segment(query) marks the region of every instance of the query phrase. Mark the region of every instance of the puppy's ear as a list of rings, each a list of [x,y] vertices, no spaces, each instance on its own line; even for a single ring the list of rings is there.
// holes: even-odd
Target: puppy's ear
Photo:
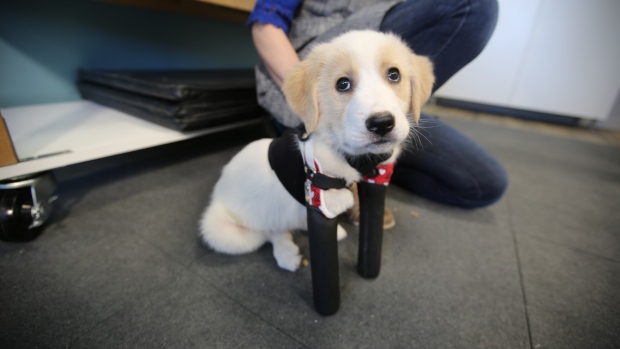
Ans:
[[[412,84],[411,109],[415,123],[417,123],[419,119],[422,106],[430,97],[435,79],[433,72],[433,66],[430,60],[426,57],[412,54],[410,58],[410,62],[412,69],[411,86]]]
[[[313,54],[306,59],[298,63],[290,70],[285,78],[282,86],[282,90],[292,111],[299,116],[304,123],[307,132],[310,133],[316,129],[318,122],[319,114],[317,82],[319,70],[318,61]]]

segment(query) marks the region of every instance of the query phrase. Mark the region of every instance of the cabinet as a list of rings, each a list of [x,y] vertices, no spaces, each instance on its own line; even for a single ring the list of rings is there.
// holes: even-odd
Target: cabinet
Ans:
[[[121,68],[132,67],[130,60],[145,65],[157,59],[155,66],[211,68],[199,64],[213,56],[213,65],[217,67],[234,54],[241,56],[246,52],[254,53],[253,49],[236,51],[240,47],[250,47],[250,32],[241,25],[226,23],[207,24],[205,19],[137,11],[100,2],[107,2],[179,12],[190,10],[196,15],[206,15],[226,21],[228,15],[236,14],[241,21],[245,21],[256,0],[108,0],[96,2],[77,1],[56,5],[40,0],[37,7],[17,2],[3,4],[0,14],[6,29],[0,42],[0,54],[5,60],[0,71],[12,74],[4,77],[5,85],[0,86],[4,103],[7,94],[32,94],[45,89],[61,89],[74,85],[74,73],[79,66],[91,66],[107,69],[117,69],[108,61],[119,61]],[[86,101],[78,101],[46,104],[22,105],[13,97],[14,106],[0,110],[6,121],[17,157],[22,162],[0,167],[0,181],[87,161],[178,141],[247,124],[243,123],[186,133],[170,130]],[[5,163],[14,163],[14,152],[4,152],[6,147],[0,148],[0,155],[8,154],[12,158]],[[78,96],[68,93],[52,100],[71,100]],[[252,56],[246,61],[239,60],[233,64],[253,64]],[[190,37],[191,30],[210,33]],[[134,47],[139,54],[125,54]],[[0,135],[0,140],[8,144],[9,138]],[[16,88],[5,83],[14,79]],[[46,88],[39,88],[30,81],[35,81]],[[234,30],[244,35],[229,35]],[[250,122],[260,122],[260,115]],[[220,37],[227,41],[216,42]]]
[[[254,49],[248,50],[250,39],[249,31],[240,25],[186,16],[169,15],[154,11],[139,11],[92,1],[68,1],[54,2],[36,0],[25,2],[0,2],[0,62],[2,102],[8,107],[0,109],[0,239],[12,241],[34,239],[51,210],[55,185],[51,171],[61,167],[91,161],[138,150],[186,140],[208,134],[262,122],[262,114],[251,120],[189,132],[178,132],[84,100],[78,100],[74,89],[75,73],[80,66],[108,69],[151,69],[192,67],[196,69],[237,68],[254,63]],[[249,0],[108,0],[114,3],[210,17],[226,21],[245,22],[254,3]],[[19,95],[33,95],[51,90],[60,94],[45,94],[51,100],[70,102],[43,104],[46,97],[36,96],[34,102],[23,103]]]

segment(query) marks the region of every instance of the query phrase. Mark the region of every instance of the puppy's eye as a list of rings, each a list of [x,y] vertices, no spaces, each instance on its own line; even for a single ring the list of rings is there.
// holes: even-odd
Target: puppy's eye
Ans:
[[[336,85],[336,89],[339,91],[343,92],[347,91],[351,89],[351,83],[349,79],[347,78],[341,78],[337,80]]]
[[[393,82],[398,82],[400,79],[400,74],[398,69],[396,68],[390,68],[387,75],[389,80]]]

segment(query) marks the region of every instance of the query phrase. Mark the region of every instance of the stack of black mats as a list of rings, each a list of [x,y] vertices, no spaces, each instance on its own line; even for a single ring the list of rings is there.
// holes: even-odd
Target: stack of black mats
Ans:
[[[163,126],[183,131],[187,131],[228,124],[260,117],[265,114],[257,104],[254,73],[253,69],[238,70],[164,71],[121,71],[99,70],[80,70],[79,75],[78,86],[83,98],[110,107]]]

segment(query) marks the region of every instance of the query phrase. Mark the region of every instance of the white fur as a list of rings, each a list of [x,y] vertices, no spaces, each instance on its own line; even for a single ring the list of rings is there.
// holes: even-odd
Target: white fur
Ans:
[[[310,54],[308,60],[314,60],[317,66],[323,67],[318,75],[302,74],[306,66],[298,65],[296,73],[288,76],[283,89],[291,106],[313,132],[306,146],[312,147],[313,153],[320,162],[323,173],[336,177],[344,178],[349,185],[361,179],[359,173],[344,160],[343,152],[354,154],[395,152],[389,162],[397,157],[401,145],[408,136],[410,125],[406,115],[410,110],[411,98],[399,98],[377,64],[382,45],[402,45],[399,49],[413,55],[396,36],[367,31],[347,33],[327,44],[322,44]],[[295,230],[307,230],[306,208],[295,200],[281,184],[268,162],[268,150],[271,139],[262,139],[249,144],[225,166],[221,177],[215,186],[210,204],[204,212],[200,225],[200,231],[203,241],[217,251],[230,254],[240,254],[254,251],[267,242],[272,243],[274,256],[281,268],[292,271],[299,267],[301,260],[299,249],[293,241],[291,232]],[[332,63],[321,61],[326,57],[322,53],[331,50],[347,51],[359,73],[355,78],[355,89],[345,105],[337,105],[341,96],[331,91],[338,76],[324,76]],[[394,130],[384,137],[387,143],[375,144],[379,136],[368,131],[365,125],[366,119],[374,113],[390,111],[396,120]],[[341,214],[354,205],[353,194],[348,189],[332,190],[324,191],[324,202],[331,212]],[[295,80],[301,76],[301,80],[316,79],[313,91],[297,91],[295,86],[305,82]],[[310,106],[308,116],[314,109],[319,120],[312,120],[299,108]],[[312,110],[310,95],[307,101],[293,101],[313,93],[316,107]],[[346,237],[345,229],[338,225],[338,240]],[[404,66],[409,62],[398,62]]]
[[[291,230],[307,230],[306,208],[297,202],[284,188],[271,168],[267,159],[268,149],[271,139],[263,139],[251,143],[243,149],[224,167],[223,172],[213,191],[211,203],[205,211],[200,223],[200,230],[203,241],[216,251],[229,254],[241,254],[254,251],[267,242],[271,242],[273,246],[273,254],[281,268],[292,271],[297,269],[301,261],[299,250],[292,240]],[[325,201],[332,211],[342,213],[352,206],[354,202],[352,194],[348,189],[325,191]],[[332,157],[326,155],[321,161],[326,170],[335,167]],[[346,230],[338,225],[338,240],[346,238]],[[357,180],[359,175],[353,170],[350,182]],[[315,143],[309,140],[309,145]]]

